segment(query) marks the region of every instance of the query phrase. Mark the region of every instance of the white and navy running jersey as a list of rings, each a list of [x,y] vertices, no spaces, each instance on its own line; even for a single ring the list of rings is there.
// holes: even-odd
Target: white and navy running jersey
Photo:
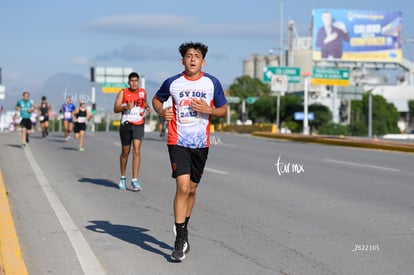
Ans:
[[[157,98],[164,103],[171,95],[172,101],[172,107],[175,115],[172,120],[168,123],[168,139],[167,143],[170,145],[177,145],[188,148],[202,148],[209,147],[210,143],[210,115],[198,113],[191,108],[191,99],[201,99],[207,102],[210,107],[221,107],[227,103],[222,86],[218,79],[211,75],[203,72],[197,80],[189,80],[184,73],[178,74],[165,80],[156,94]]]

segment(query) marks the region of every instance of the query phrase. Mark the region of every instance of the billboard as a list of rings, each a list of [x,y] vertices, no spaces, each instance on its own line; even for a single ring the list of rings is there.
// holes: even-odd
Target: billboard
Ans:
[[[347,61],[400,62],[402,59],[402,43],[401,39],[402,23],[402,12],[349,10],[329,9],[313,9],[312,50],[312,56],[314,61],[328,60]]]

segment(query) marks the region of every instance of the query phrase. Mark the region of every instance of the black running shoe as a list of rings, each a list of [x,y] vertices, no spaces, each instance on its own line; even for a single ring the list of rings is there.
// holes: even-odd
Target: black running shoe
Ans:
[[[184,252],[185,254],[189,253],[190,249],[190,246],[188,240],[188,232],[187,228],[184,232],[184,238],[186,242],[186,248]],[[175,225],[173,225],[173,231],[175,238],[177,235],[177,233]]]
[[[185,251],[187,246],[187,242],[183,239],[177,239],[175,242],[174,248],[171,255],[171,259],[174,261],[180,262],[185,259],[185,255],[184,251]]]
[[[184,233],[185,233],[184,237],[186,242],[186,246],[184,252],[185,254],[189,253],[190,249],[190,246],[188,240],[188,230],[185,230]]]

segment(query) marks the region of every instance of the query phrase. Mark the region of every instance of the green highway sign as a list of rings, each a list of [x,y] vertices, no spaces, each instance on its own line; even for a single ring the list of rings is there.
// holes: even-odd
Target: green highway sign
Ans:
[[[349,86],[350,70],[347,68],[322,68],[314,67],[312,72],[312,76],[311,83],[314,85],[323,85],[344,86]]]
[[[249,104],[253,104],[257,99],[257,97],[249,97],[246,99],[246,103]]]
[[[226,97],[227,103],[240,103],[241,99],[240,101],[240,97],[228,96]]]
[[[288,79],[288,83],[300,83],[301,81],[300,67],[276,67],[268,66],[263,69],[263,82],[270,83],[272,80],[272,76],[277,75],[286,75]]]
[[[128,84],[124,83],[103,83],[102,86],[102,92],[105,93],[117,93],[123,88],[127,88],[129,87]]]
[[[105,87],[112,87],[123,88],[127,88],[129,87],[127,83],[103,83],[102,86]]]

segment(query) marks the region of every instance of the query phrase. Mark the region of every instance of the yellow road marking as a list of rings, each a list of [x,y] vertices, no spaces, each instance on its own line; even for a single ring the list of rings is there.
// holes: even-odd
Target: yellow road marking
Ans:
[[[19,275],[23,275],[28,274],[21,252],[17,235],[8,202],[7,194],[3,180],[3,175],[0,169],[0,274],[10,275],[14,274]]]

